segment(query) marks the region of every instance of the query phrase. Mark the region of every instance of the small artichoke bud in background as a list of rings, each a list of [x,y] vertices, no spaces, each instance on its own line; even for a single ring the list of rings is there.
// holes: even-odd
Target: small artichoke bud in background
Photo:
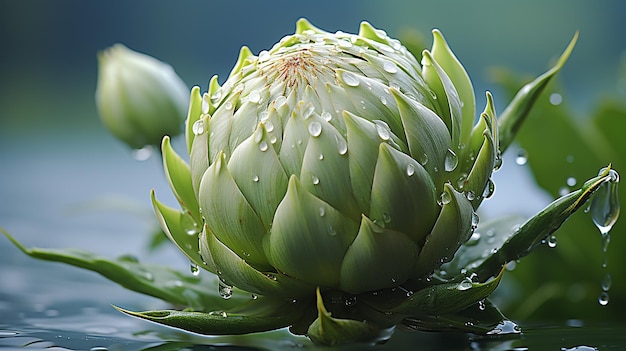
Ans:
[[[98,79],[96,93],[96,105],[102,121],[109,131],[116,137],[134,149],[138,149],[148,145],[159,145],[164,135],[174,136],[179,134],[186,112],[188,101],[188,89],[180,77],[176,74],[171,66],[147,55],[136,52],[120,44],[116,44],[98,54]]]

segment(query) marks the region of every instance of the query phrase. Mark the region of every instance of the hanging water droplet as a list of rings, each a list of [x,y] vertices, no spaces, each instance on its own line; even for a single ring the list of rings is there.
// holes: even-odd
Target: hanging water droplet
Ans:
[[[413,164],[409,163],[407,166],[406,170],[407,176],[411,177],[415,172],[415,169]]]
[[[336,139],[338,153],[341,155],[345,155],[347,153],[347,149],[348,149],[346,141],[341,137],[337,135],[335,135],[335,139]]]
[[[357,77],[354,73],[348,71],[344,71],[342,74],[342,78],[346,85],[353,87],[357,87],[359,85],[359,81]]]
[[[320,182],[319,178],[314,175],[311,176],[312,182],[313,185],[318,185]]]
[[[322,118],[326,121],[328,122],[331,121],[332,117],[332,115],[327,111],[323,111],[320,116]]]
[[[190,265],[190,270],[193,276],[198,276],[200,272],[198,264],[192,263]]]
[[[515,163],[518,165],[522,166],[526,164],[528,160],[528,156],[527,151],[523,149],[519,149],[517,155],[515,159]]]
[[[609,302],[609,296],[608,292],[604,291],[602,292],[601,292],[598,298],[598,301],[601,306],[606,306]]]
[[[258,175],[254,175],[252,178],[253,182],[257,182],[259,181],[259,177]]]
[[[451,200],[451,196],[448,192],[444,191],[440,194],[438,201],[439,205],[442,206],[449,203]]]
[[[472,210],[471,226],[472,230],[476,228],[478,228],[477,227],[479,223],[480,219],[477,213],[473,211]]]
[[[487,199],[492,197],[495,192],[495,185],[494,181],[490,178],[489,178],[486,185],[482,195],[484,199]]]
[[[602,280],[601,285],[603,291],[608,292],[612,285],[612,278],[610,274],[608,273],[606,273]]]
[[[605,181],[595,193],[590,206],[590,210],[593,222],[600,231],[602,235],[607,235],[619,217],[620,209],[618,195],[619,174],[615,170],[611,169],[609,172],[610,180]],[[603,174],[606,170],[604,168],[600,171],[599,175]]]
[[[444,160],[444,168],[446,172],[452,172],[457,167],[458,163],[458,158],[456,154],[450,149],[448,149],[447,153]]]
[[[494,169],[492,170],[496,171],[500,169],[502,165],[502,155],[500,150],[499,149],[496,153],[495,163],[494,164]]]
[[[397,73],[398,69],[396,64],[394,62],[390,61],[385,61],[383,64],[383,70],[385,70],[387,72],[392,74]]]
[[[206,130],[205,126],[205,122],[204,119],[198,119],[192,126],[192,131],[194,134],[195,135],[199,135],[203,134]]]
[[[316,137],[320,136],[322,131],[322,127],[320,123],[316,121],[312,121],[314,122],[309,123],[308,127],[308,131],[311,136]]]
[[[557,240],[556,236],[552,235],[550,235],[547,240],[546,242],[549,248],[555,248],[557,245]]]
[[[233,291],[233,287],[222,280],[222,278],[219,278],[218,288],[218,292],[220,296],[224,299],[229,299],[232,297]]]
[[[149,159],[153,153],[153,146],[151,145],[147,145],[143,147],[138,149],[134,149],[132,152],[132,156],[135,160],[140,161],[145,161]]]
[[[379,120],[375,120],[374,122],[375,124],[377,133],[380,138],[385,141],[389,140],[391,135],[390,136],[390,131],[388,125],[384,122]]]
[[[267,142],[263,140],[259,144],[259,149],[262,153],[263,152],[267,151],[269,146],[268,146]]]

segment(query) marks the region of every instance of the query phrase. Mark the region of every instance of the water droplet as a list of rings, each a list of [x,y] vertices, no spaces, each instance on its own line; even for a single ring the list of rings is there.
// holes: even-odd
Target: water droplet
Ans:
[[[110,350],[106,347],[98,346],[94,347],[92,347],[88,350],[91,351],[106,351]]]
[[[387,34],[384,30],[380,29],[375,29],[375,33],[379,38],[384,40],[387,39]]]
[[[472,246],[477,244],[479,241],[481,237],[481,234],[478,232],[474,232],[470,237],[466,243],[464,245],[468,246]]]
[[[356,304],[357,300],[357,296],[350,296],[345,299],[345,305],[349,307],[354,306]]]
[[[556,93],[552,93],[549,98],[549,100],[550,104],[555,105],[559,105],[561,104],[563,99],[561,94]]]
[[[190,270],[193,276],[198,276],[200,272],[198,264],[192,263],[190,265]]]
[[[444,191],[440,194],[438,202],[440,206],[450,203],[451,199],[451,195],[448,192]]]
[[[496,171],[500,169],[502,165],[502,155],[500,150],[499,149],[496,153],[496,156],[494,166],[494,171]]]
[[[468,277],[467,277],[457,284],[457,290],[459,290],[463,291],[472,288],[473,284],[470,278]]]
[[[571,187],[575,186],[577,182],[576,178],[572,177],[568,177],[566,181],[566,184]]]
[[[476,228],[478,226],[480,219],[477,213],[473,211],[472,214],[471,222],[471,226],[472,230]]]
[[[388,213],[384,213],[382,214],[383,216],[383,222],[387,224],[391,222],[391,217]]]
[[[522,149],[519,149],[517,155],[515,159],[515,163],[518,165],[522,166],[526,164],[527,164],[528,159],[528,155],[526,150]]]
[[[465,196],[469,201],[473,201],[475,199],[475,195],[473,191],[467,191],[466,193],[465,191]]]
[[[252,103],[259,103],[261,97],[259,91],[257,90],[252,90],[248,96],[248,101]]]
[[[135,160],[140,161],[144,161],[148,160],[151,156],[153,152],[153,146],[151,145],[147,145],[143,147],[138,149],[134,149],[132,152],[132,156]]]
[[[251,294],[252,301],[253,300],[257,300],[258,299],[258,295],[254,294]]]
[[[233,104],[229,101],[227,102],[223,105],[226,110],[231,110],[233,108]]]
[[[192,126],[192,131],[194,134],[195,135],[200,135],[206,132],[206,127],[204,119],[198,119]]]
[[[478,306],[481,311],[485,310],[486,308],[486,303],[484,299],[478,302]]]
[[[374,122],[376,126],[376,130],[378,135],[381,139],[385,141],[389,140],[391,135],[390,132],[388,125],[384,122],[379,120],[374,120]]]
[[[307,119],[312,116],[315,111],[315,107],[313,105],[309,105],[302,111],[302,115],[304,119]]]
[[[570,190],[568,187],[564,186],[558,189],[560,190],[558,192],[560,196],[564,196],[568,194],[569,194]]]
[[[598,301],[601,306],[606,306],[609,302],[609,296],[608,292],[604,291],[602,292],[601,292],[598,298]]]
[[[547,243],[548,247],[553,248],[555,248],[557,245],[557,240],[556,236],[552,235],[551,234],[548,238]]]
[[[323,111],[320,116],[322,118],[326,121],[328,122],[332,119],[332,115],[328,112],[327,111]]]
[[[283,105],[287,102],[287,98],[286,97],[281,95],[281,96],[276,97],[276,98],[274,101],[274,105],[277,109]]]
[[[270,53],[266,50],[264,50],[260,52],[258,56],[258,62],[262,62],[267,61],[270,57]]]
[[[224,299],[229,299],[232,297],[233,291],[233,287],[225,282],[220,278],[219,279],[218,288],[218,292],[220,296]]]
[[[601,285],[603,291],[608,292],[610,288],[612,285],[612,278],[610,274],[608,273],[606,273],[602,280]]]
[[[274,130],[274,126],[272,122],[266,120],[264,123],[265,128],[266,132],[270,133],[271,132]]]
[[[415,169],[413,164],[409,163],[410,164],[407,164],[406,170],[407,176],[411,177],[415,172]]]
[[[316,121],[312,121],[314,122],[309,123],[308,127],[308,131],[311,136],[316,137],[320,136],[320,135],[322,131],[322,127],[320,123]]]
[[[437,99],[437,95],[435,91],[431,89],[428,90],[428,91],[430,95],[432,98],[432,99],[436,100]]]
[[[313,185],[318,185],[320,182],[319,178],[314,175],[311,176],[312,182]]]
[[[456,154],[450,149],[448,149],[447,153],[444,160],[444,168],[446,172],[450,172],[454,170],[458,165],[458,158]]]
[[[264,152],[268,150],[268,145],[266,141],[261,141],[259,144],[259,150],[262,152]]]
[[[215,104],[221,99],[222,95],[222,94],[221,90],[217,90],[214,94],[211,95],[210,99],[213,104]],[[204,114],[208,113],[208,101],[204,100],[203,101],[202,110]],[[206,112],[204,112],[205,108],[204,104],[205,102],[207,103],[206,108]]]
[[[261,122],[265,122],[269,116],[269,112],[266,110],[262,110],[264,111],[259,112],[258,116],[258,120]]]
[[[387,105],[388,102],[387,101],[386,97],[381,95],[380,98],[380,100],[383,105]]]
[[[346,85],[353,87],[357,87],[359,85],[359,81],[357,77],[354,73],[348,71],[344,71],[342,74],[342,78]]]
[[[494,181],[490,178],[489,178],[486,185],[482,195],[484,199],[487,199],[492,197],[495,192],[495,185]]]
[[[336,139],[338,153],[341,155],[345,155],[347,152],[347,144],[345,140],[341,137],[337,135],[335,135],[335,139]]]
[[[383,64],[383,68],[386,72],[394,74],[395,73],[397,73],[398,69],[396,64],[393,62],[389,61],[385,61]]]
[[[322,205],[320,208],[319,206],[319,215],[320,217],[324,217],[325,215],[325,209]]]
[[[342,48],[350,48],[354,45],[347,39],[341,39],[337,41],[337,46],[341,47]]]
[[[257,182],[259,181],[259,177],[258,175],[254,175],[252,178],[253,182]]]
[[[615,171],[611,169],[609,172],[610,178],[604,183],[600,187],[595,193],[590,206],[590,210],[593,222],[600,231],[602,235],[607,235],[619,217],[620,209],[618,195],[619,174]],[[603,174],[606,170],[603,168],[599,174]]]
[[[417,161],[423,166],[424,166],[428,163],[429,159],[428,155],[424,153]]]
[[[338,235],[337,234],[337,233],[334,227],[332,226],[334,225],[329,225],[328,228],[328,234],[332,236]]]

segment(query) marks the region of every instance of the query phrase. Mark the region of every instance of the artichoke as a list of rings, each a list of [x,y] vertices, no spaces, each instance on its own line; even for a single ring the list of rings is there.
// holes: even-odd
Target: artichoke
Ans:
[[[184,120],[188,90],[184,82],[175,72],[171,66],[152,57],[132,50],[121,44],[116,44],[98,54],[98,80],[96,92],[96,105],[101,119],[106,128],[116,137],[135,150],[148,145],[159,145],[164,135],[174,136],[181,133],[180,123]]]
[[[222,87],[213,76],[206,93],[192,88],[185,131],[189,164],[173,150],[168,135],[161,142],[166,177],[182,209],[168,207],[151,194],[155,212],[167,237],[191,260],[193,278],[166,268],[142,264],[124,257],[111,261],[84,252],[27,249],[0,228],[25,254],[42,259],[64,262],[95,271],[128,288],[163,299],[187,310],[121,311],[140,318],[202,334],[242,334],[288,327],[293,333],[306,335],[316,343],[328,345],[359,341],[374,342],[384,340],[397,325],[406,329],[435,330],[455,329],[476,333],[519,332],[487,298],[499,284],[504,265],[525,255],[560,226],[574,212],[583,206],[599,188],[601,222],[613,224],[617,217],[617,173],[608,166],[577,190],[558,199],[524,223],[510,218],[480,223],[476,212],[481,202],[495,192],[491,175],[540,92],[565,63],[575,44],[576,35],[553,68],[522,88],[497,120],[491,93],[486,93],[486,106],[475,122],[475,98],[471,81],[439,31],[433,31],[434,45],[421,53],[421,62],[398,41],[363,21],[357,35],[322,31],[303,19],[298,21],[295,34],[285,37],[270,50],[253,55],[247,47],[242,48],[237,63]],[[198,274],[201,268],[215,275]]]

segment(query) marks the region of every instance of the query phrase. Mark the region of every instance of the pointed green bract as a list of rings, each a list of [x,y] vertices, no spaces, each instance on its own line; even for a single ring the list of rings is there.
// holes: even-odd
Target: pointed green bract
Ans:
[[[573,38],[554,66],[543,74],[524,86],[515,96],[504,111],[500,115],[499,122],[500,138],[499,136],[500,150],[503,152],[508,148],[529,112],[532,106],[543,90],[555,75],[558,73],[565,63],[573,50],[578,38],[578,32],[576,32]]]
[[[163,139],[161,148],[162,148],[163,161],[166,177],[174,194],[182,207],[189,212],[194,221],[197,223],[201,222],[201,218],[198,204],[194,190],[192,186],[190,169],[188,164],[172,149],[170,142],[170,138],[166,136]]]

